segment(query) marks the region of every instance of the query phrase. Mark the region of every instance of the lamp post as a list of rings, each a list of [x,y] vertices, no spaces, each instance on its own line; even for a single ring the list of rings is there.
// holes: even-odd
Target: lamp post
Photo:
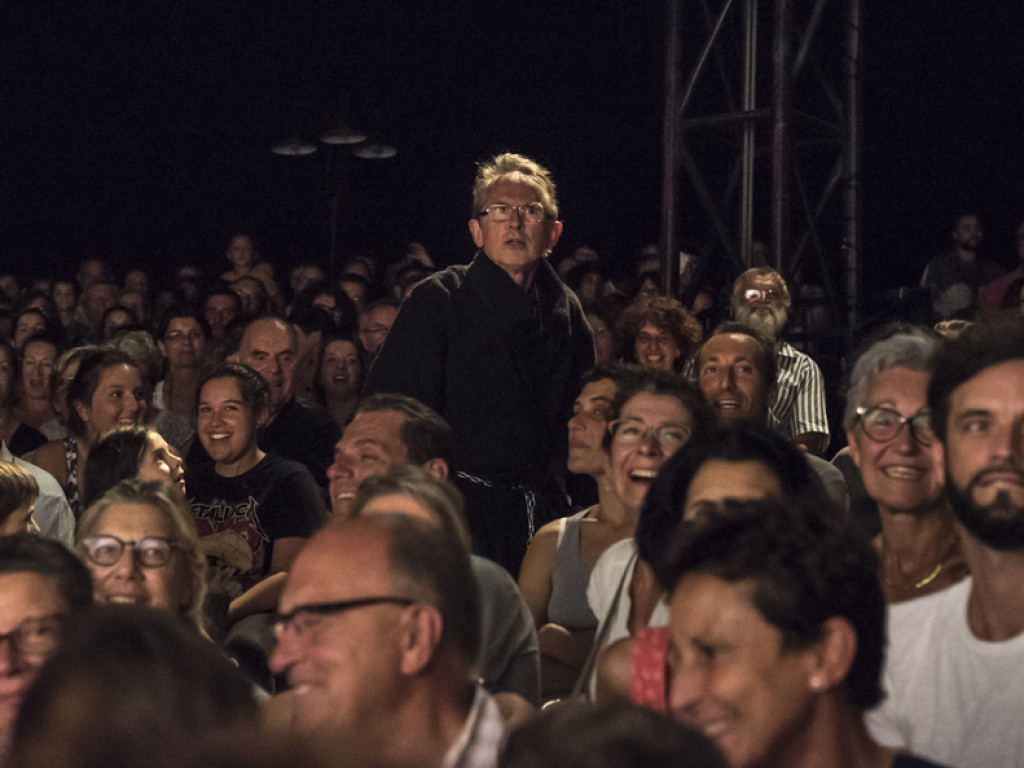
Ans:
[[[327,153],[327,168],[326,189],[330,219],[329,226],[329,274],[332,285],[337,273],[338,228],[340,211],[340,202],[343,180],[342,165],[348,153],[366,160],[380,160],[394,157],[399,150],[379,136],[368,138],[366,134],[351,128],[343,121],[339,122],[319,135],[319,144],[325,145]],[[315,154],[319,151],[319,145],[303,136],[295,122],[296,110],[302,105],[296,105],[292,112],[291,122],[291,132],[288,137],[274,144],[270,150],[275,154],[288,157],[303,157]]]

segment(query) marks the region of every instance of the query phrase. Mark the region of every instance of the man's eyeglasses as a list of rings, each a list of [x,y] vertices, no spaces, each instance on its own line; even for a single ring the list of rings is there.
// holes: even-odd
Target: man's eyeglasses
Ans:
[[[892,409],[883,407],[858,407],[856,413],[865,434],[871,439],[877,442],[886,442],[896,437],[904,425],[909,425],[916,440],[923,445],[930,445],[936,437],[932,428],[930,412],[921,411],[911,416],[907,417]]]
[[[165,340],[170,343],[176,344],[183,343],[187,341],[195,343],[203,339],[205,335],[200,331],[190,331],[188,333],[177,331],[166,334]]]
[[[0,634],[0,646],[5,642],[9,642],[13,651],[20,656],[43,656],[49,653],[56,645],[60,628],[63,620],[63,614],[51,614],[40,617],[25,619],[11,632]]]
[[[760,299],[771,301],[777,299],[781,299],[781,292],[774,289],[767,289],[749,288],[744,291],[743,297],[748,301],[754,301]]]
[[[416,601],[410,598],[395,596],[380,596],[333,602],[317,603],[311,603],[298,606],[288,613],[278,615],[273,627],[275,637],[280,638],[290,625],[297,636],[301,636],[317,623],[317,619],[325,616],[338,614],[351,610],[381,604],[394,604],[404,606],[412,605]]]
[[[150,536],[134,541],[124,541],[112,535],[101,535],[87,538],[83,540],[88,560],[100,566],[113,566],[119,561],[126,547],[131,547],[136,563],[145,568],[158,568],[167,564],[177,544],[174,540],[166,537]]]
[[[662,449],[668,451],[675,451],[686,443],[691,433],[691,429],[675,424],[667,424],[656,427],[648,427],[639,419],[627,417],[615,420],[608,425],[613,441],[622,444],[638,443],[652,433]]]
[[[541,223],[546,217],[546,212],[543,205],[539,203],[532,203],[527,205],[519,206],[500,204],[491,205],[481,212],[479,216],[487,216],[496,222],[503,222],[509,220],[516,211],[523,220],[532,223]]]

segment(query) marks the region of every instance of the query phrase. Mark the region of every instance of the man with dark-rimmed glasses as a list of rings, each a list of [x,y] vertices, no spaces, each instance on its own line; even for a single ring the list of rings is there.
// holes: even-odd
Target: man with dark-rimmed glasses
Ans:
[[[92,605],[92,588],[88,571],[62,544],[28,533],[0,538],[0,755],[1,759],[23,696],[45,660],[56,645],[65,616],[85,610]]]
[[[294,729],[331,751],[341,750],[358,765],[361,758],[394,764],[480,766],[494,764],[505,730],[495,701],[474,681],[479,639],[479,607],[468,555],[455,537],[424,521],[405,515],[382,514],[332,525],[313,538],[294,563],[280,601],[278,644],[271,659],[272,670],[286,675],[290,688],[271,707],[289,711]]]
[[[577,297],[563,285],[546,259],[562,233],[553,181],[547,169],[522,155],[506,153],[478,166],[469,229],[478,251],[471,264],[452,266],[421,281],[404,301],[368,377],[365,393],[397,392],[414,398],[436,410],[455,431],[454,480],[465,496],[467,516],[475,553],[494,559],[515,575],[534,531],[546,522],[568,512],[563,480],[566,455],[566,424],[583,373],[594,364],[592,335]]]

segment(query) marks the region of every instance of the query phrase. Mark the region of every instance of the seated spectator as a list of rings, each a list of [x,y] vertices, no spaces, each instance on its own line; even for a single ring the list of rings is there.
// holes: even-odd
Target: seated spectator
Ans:
[[[101,340],[102,332],[102,319],[105,312],[112,307],[118,304],[119,294],[117,286],[110,282],[97,282],[83,289],[80,299],[75,311],[72,323],[66,327],[66,334],[72,343],[94,343]]]
[[[528,621],[524,620],[527,611],[509,575],[492,561],[471,554],[471,565],[479,599],[481,644],[477,664],[479,678],[498,703],[506,722],[511,727],[532,715],[538,703],[536,693],[539,668],[536,635]],[[466,552],[470,553],[470,538],[464,516],[462,495],[455,486],[422,467],[408,464],[391,469],[387,474],[366,479],[359,487],[352,505],[352,518],[380,514],[405,514],[425,520],[461,542]]]
[[[746,422],[717,429],[701,440],[692,440],[667,462],[653,483],[644,503],[636,533],[636,548],[640,559],[656,569],[665,559],[667,548],[684,520],[692,518],[706,505],[719,503],[725,499],[744,500],[777,497],[789,503],[800,503],[828,515],[833,508],[820,481],[805,459],[804,454],[775,432]],[[630,637],[611,644],[599,660],[597,693],[599,700],[629,697],[635,702],[663,711],[667,709],[665,663],[669,634],[667,627],[653,623],[632,632]]]
[[[20,374],[18,367],[18,356],[15,350],[5,342],[0,341],[0,439],[8,445],[14,454],[20,456],[33,451],[47,442],[46,437],[36,429],[22,422],[16,417],[14,405],[15,393]]]
[[[228,329],[243,313],[243,306],[238,294],[224,283],[216,283],[207,293],[204,299],[203,306],[204,313],[211,332],[211,338],[216,341],[222,340]]]
[[[463,544],[430,523],[402,514],[368,516],[332,524],[313,539],[292,567],[281,599],[278,642],[270,663],[276,672],[287,675],[294,711],[293,727],[307,739],[359,764],[365,761],[415,765],[494,765],[506,732],[497,703],[473,679],[480,643],[479,605],[469,558]]]
[[[273,268],[268,262],[262,261],[260,251],[252,235],[244,232],[235,232],[229,238],[225,255],[233,268],[221,275],[221,280],[230,283],[234,283],[244,278],[253,278],[259,281],[265,291],[267,299],[272,302],[278,294],[278,288],[274,278]]]
[[[317,373],[316,389],[317,401],[324,406],[336,424],[343,430],[351,420],[359,404],[360,394],[368,365],[366,355],[351,337],[336,336],[328,337],[323,347],[323,353]]]
[[[241,317],[249,320],[260,317],[268,313],[270,309],[269,297],[263,284],[260,280],[252,276],[244,276],[229,283],[230,288],[238,297],[242,306]]]
[[[120,306],[130,311],[137,320],[137,326],[151,332],[154,330],[151,326],[151,316],[148,295],[136,290],[123,290],[120,296]]]
[[[672,371],[679,372],[701,340],[700,327],[691,314],[676,300],[662,296],[637,299],[621,315],[617,329],[621,339],[620,347],[625,353],[627,358],[650,370]]]
[[[984,235],[984,229],[978,215],[974,212],[964,212],[955,218],[951,231],[951,240],[949,249],[931,259],[925,267],[920,285],[931,289],[934,320],[959,318],[972,320],[979,307],[979,290],[1000,278],[1002,269],[979,255]]]
[[[728,322],[720,325],[701,347],[694,359],[694,368],[697,373],[699,386],[719,425],[724,425],[746,420],[769,427],[771,406],[776,402],[778,390],[778,372],[776,356],[770,339],[762,332],[741,323]],[[835,504],[845,509],[848,503],[847,489],[842,473],[834,466],[805,450],[806,460],[820,477],[830,497]],[[793,441],[800,447],[805,448],[803,442]]]
[[[877,577],[878,561],[869,545],[847,526],[810,508],[766,500],[746,502],[729,501],[705,507],[702,516],[680,532],[675,550],[658,571],[659,582],[671,593],[670,612],[671,637],[669,703],[672,716],[705,732],[722,751],[732,768],[760,766],[855,765],[928,766],[933,764],[893,754],[872,741],[865,728],[863,713],[881,699],[880,672],[885,649],[885,604]],[[720,684],[725,680],[745,680],[745,685],[731,687]]]
[[[199,385],[198,436],[212,462],[186,468],[186,483],[192,502],[192,512],[210,568],[210,592],[225,604],[267,576],[288,569],[296,555],[323,520],[323,505],[311,475],[302,465],[262,451],[257,444],[256,430],[267,418],[270,393],[265,381],[248,366],[228,362],[215,368]]]
[[[368,279],[362,275],[353,273],[345,272],[338,282],[338,286],[349,296],[358,311],[362,311],[368,303],[371,291],[371,285]]]
[[[0,537],[0,636],[6,648],[0,656],[0,678],[3,694],[0,698],[0,759],[6,754],[10,744],[12,727],[27,691],[46,659],[54,649],[63,624],[69,615],[84,611],[92,605],[92,592],[87,570],[63,544],[28,533]]]
[[[48,291],[35,291],[28,293],[22,300],[20,310],[36,309],[43,313],[49,331],[56,332],[59,328],[57,317],[57,311],[52,299]]]
[[[27,768],[42,768],[59,765],[68,768],[100,768],[114,765],[126,768],[220,768],[262,765],[249,751],[251,743],[258,743],[259,708],[251,687],[213,645],[160,611],[106,605],[69,622],[63,637],[25,698],[25,704],[15,726],[11,749],[11,764]],[[237,760],[226,760],[222,754],[226,745],[231,744]]]
[[[203,607],[206,590],[206,557],[201,549],[185,496],[165,481],[125,480],[114,486],[83,512],[76,535],[78,554],[90,571],[95,603],[155,608],[180,618],[197,632],[204,633]]]
[[[179,305],[165,311],[160,320],[157,335],[157,344],[165,362],[162,379],[155,384],[152,402],[156,408],[166,410],[186,421],[194,430],[197,387],[203,372],[205,346],[210,337],[210,331],[205,316],[195,309]]]
[[[69,348],[61,352],[56,361],[50,376],[50,403],[57,417],[42,424],[39,429],[51,440],[63,439],[69,436],[67,392],[78,370],[82,359],[91,352],[97,351],[99,347],[87,346]]]
[[[588,261],[575,265],[565,276],[565,281],[568,286],[577,296],[582,304],[587,305],[592,303],[603,296],[605,286],[609,279],[606,270],[596,261]]]
[[[604,443],[608,457],[610,478],[617,494],[634,519],[639,519],[646,495],[659,471],[672,456],[692,439],[701,440],[710,428],[711,420],[699,393],[690,385],[674,375],[653,370],[619,388],[609,415],[610,420]],[[588,603],[600,623],[596,643],[598,650],[642,627],[666,623],[664,605],[659,608],[660,592],[656,587],[649,564],[639,559],[636,539],[629,538],[610,545],[594,565],[587,589]]]
[[[78,299],[77,284],[71,280],[55,280],[53,284],[51,294],[61,329],[66,329],[73,321],[73,316]]]
[[[292,267],[289,273],[289,279],[290,295],[293,302],[296,296],[307,286],[313,283],[327,281],[327,275],[321,266],[312,262],[305,261]]]
[[[69,502],[77,520],[81,511],[80,489],[85,480],[85,465],[91,447],[100,436],[118,424],[142,423],[147,406],[142,375],[132,359],[120,352],[99,350],[85,354],[67,391],[69,437],[62,440],[53,440],[37,448],[33,462],[51,474],[64,488]]]
[[[34,335],[42,333],[53,333],[53,330],[43,311],[35,308],[21,310],[17,315],[12,340],[12,346],[21,353],[27,339]]]
[[[118,304],[104,311],[101,321],[101,341],[108,341],[121,330],[130,329],[135,329],[140,327],[138,319],[132,311],[122,305]]]
[[[610,473],[609,457],[604,444],[609,415],[619,388],[626,385],[634,371],[622,365],[599,366],[584,376],[582,390],[574,405],[574,416],[568,421],[569,443],[567,467],[572,473],[585,474],[596,481],[599,502],[570,517],[558,519],[541,527],[531,541],[521,567],[518,582],[536,625],[540,641],[543,701],[567,695],[578,677],[592,645],[598,620],[588,605],[586,592],[591,571],[603,552],[615,542],[633,537],[640,510],[628,506],[619,495]]]
[[[39,486],[32,474],[15,464],[0,461],[0,538],[24,532],[38,533],[39,529],[33,518],[34,507],[39,494]]]
[[[595,364],[609,363],[620,357],[616,343],[616,330],[621,316],[626,306],[626,298],[619,294],[615,294],[601,299],[592,304],[583,307],[594,338]]]
[[[617,768],[656,768],[675,766],[682,768],[726,768],[727,763],[712,742],[697,730],[682,725],[649,709],[622,702],[617,702],[594,709],[581,703],[566,704],[546,709],[540,716],[512,732],[498,762],[499,768],[592,768],[596,766],[613,766]]]
[[[122,480],[135,479],[142,481],[164,481],[176,486],[185,494],[184,467],[181,457],[155,429],[135,424],[117,426],[101,436],[94,445],[86,463],[86,480],[82,492],[83,508],[89,507]]]
[[[377,356],[398,313],[399,303],[390,299],[380,299],[365,307],[359,314],[359,325],[358,338],[371,363]]]
[[[293,311],[312,306],[320,307],[330,313],[338,330],[344,333],[354,333],[358,326],[358,309],[346,292],[340,288],[333,289],[325,282],[317,282],[309,285],[298,294],[293,304]]]
[[[59,345],[54,337],[38,334],[27,340],[22,350],[21,373],[21,397],[15,408],[16,418],[34,428],[39,429],[46,423],[57,418],[51,400],[51,376],[59,351]]]
[[[297,357],[295,376],[295,400],[301,404],[308,406],[316,400],[315,390],[325,339],[336,332],[332,315],[320,307],[294,307],[289,315],[288,320],[295,332]]]
[[[944,492],[943,450],[933,431],[927,403],[928,363],[941,342],[928,328],[908,327],[886,336],[871,345],[858,357],[851,376],[844,418],[851,457],[859,469],[868,495],[877,502],[882,532],[873,540],[880,557],[880,577],[887,602],[900,602],[944,589],[966,577],[967,568],[951,508]]]

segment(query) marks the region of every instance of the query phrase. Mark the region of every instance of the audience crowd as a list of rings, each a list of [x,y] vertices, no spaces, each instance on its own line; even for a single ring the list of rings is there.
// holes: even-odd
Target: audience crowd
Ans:
[[[790,333],[800,279],[754,264],[721,289],[687,284],[688,305],[662,292],[656,251],[645,249],[632,264],[614,263],[583,245],[551,264],[563,228],[548,170],[520,155],[502,154],[480,165],[472,192],[472,262],[439,269],[418,242],[390,261],[355,254],[336,271],[314,262],[276,263],[250,232],[230,232],[221,255],[201,267],[181,264],[168,283],[141,262],[117,275],[103,258],[82,259],[75,274],[0,273],[0,766],[200,765],[423,766],[888,766],[1024,766],[1024,487],[1024,223],[1017,232],[1021,267],[1005,274],[980,255],[984,229],[975,212],[954,220],[949,249],[928,262],[922,278],[937,327],[894,323],[863,338],[841,381]]]

